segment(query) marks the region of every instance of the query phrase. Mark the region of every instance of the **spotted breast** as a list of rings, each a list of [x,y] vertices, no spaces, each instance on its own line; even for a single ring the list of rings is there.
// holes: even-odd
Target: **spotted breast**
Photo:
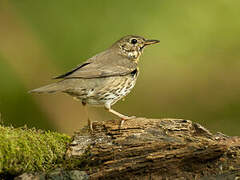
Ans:
[[[71,79],[72,82],[67,81],[67,83],[69,82],[68,90],[67,88],[64,92],[75,97],[75,98],[80,100],[84,103],[95,106],[102,106],[106,104],[112,105],[125,96],[130,93],[130,92],[135,85],[139,73],[138,69],[133,70],[130,74],[123,76],[115,76],[103,78],[85,79]],[[85,82],[87,79],[87,83]]]
[[[116,103],[116,102],[130,93],[134,86],[135,86],[138,75],[139,74],[137,69],[130,74],[123,77],[111,77],[111,81],[113,81],[109,87],[106,87],[99,91],[97,97],[98,101],[104,104],[108,104],[112,105]]]

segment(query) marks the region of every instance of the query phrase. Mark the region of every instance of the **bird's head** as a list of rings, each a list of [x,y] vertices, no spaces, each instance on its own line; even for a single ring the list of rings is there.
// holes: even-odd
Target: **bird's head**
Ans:
[[[117,48],[119,52],[119,54],[125,56],[130,59],[137,60],[138,60],[143,51],[144,48],[149,45],[158,43],[161,41],[157,40],[148,40],[142,37],[133,35],[129,35],[122,38],[116,42],[114,43],[112,47]]]

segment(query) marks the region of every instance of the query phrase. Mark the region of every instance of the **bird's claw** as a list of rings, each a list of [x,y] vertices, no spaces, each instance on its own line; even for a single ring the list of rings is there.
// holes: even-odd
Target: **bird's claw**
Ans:
[[[122,121],[127,120],[128,120],[136,118],[136,116],[124,116],[120,118],[122,119],[120,120],[124,120]]]
[[[121,120],[119,128],[120,130],[126,120],[128,120],[136,118],[136,116],[129,116],[131,117],[127,116],[123,116],[125,117],[121,117]]]

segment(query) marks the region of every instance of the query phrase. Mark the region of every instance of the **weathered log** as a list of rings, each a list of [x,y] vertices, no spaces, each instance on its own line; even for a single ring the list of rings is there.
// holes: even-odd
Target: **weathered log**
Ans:
[[[91,134],[86,129],[76,133],[73,137],[66,152],[64,163],[57,165],[58,169],[42,172],[25,173],[15,179],[21,180],[32,179],[69,179],[73,180],[88,179],[160,179],[165,179],[169,180],[174,179],[200,179],[202,180],[215,179],[223,180],[228,179],[238,179],[240,176],[240,137],[229,137],[221,133],[213,134],[199,124],[187,120],[179,119],[156,119],[136,118],[125,122],[119,130],[119,121],[115,120],[93,123],[94,132]]]
[[[219,133],[213,134],[199,124],[187,120],[179,119],[156,119],[136,118],[125,122],[119,130],[119,121],[115,120],[102,122],[97,122],[93,123],[94,132],[91,134],[79,132],[74,135],[73,140],[68,149],[66,154],[67,164],[71,164],[72,168],[85,170],[91,179],[202,179],[235,178],[239,176],[240,172],[240,137],[229,137]]]

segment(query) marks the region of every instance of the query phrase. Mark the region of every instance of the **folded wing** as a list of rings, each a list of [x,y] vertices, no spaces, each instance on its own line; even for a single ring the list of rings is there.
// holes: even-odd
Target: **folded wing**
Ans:
[[[97,78],[113,76],[122,76],[128,74],[129,74],[137,68],[137,63],[136,63],[130,59],[127,58],[113,52],[109,52],[109,50],[107,50],[91,58],[85,62],[81,64],[72,70],[62,75],[56,77],[55,79],[59,79],[80,78]]]

